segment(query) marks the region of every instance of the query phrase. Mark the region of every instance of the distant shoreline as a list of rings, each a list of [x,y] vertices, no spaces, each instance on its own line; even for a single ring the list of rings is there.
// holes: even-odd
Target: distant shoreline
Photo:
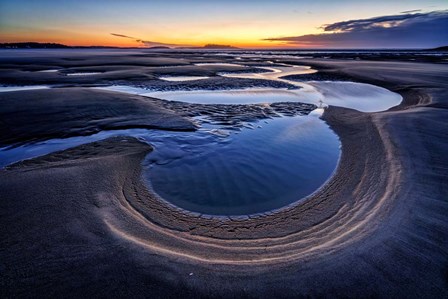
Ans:
[[[228,45],[209,45],[193,47],[169,47],[165,46],[145,47],[127,47],[105,46],[91,45],[93,46],[72,46],[56,43],[20,42],[22,43],[0,43],[0,49],[135,49],[158,50],[196,50],[219,51],[225,50],[228,51],[252,51],[250,50],[259,51],[314,51],[318,52],[333,51],[337,51],[341,52],[346,51],[358,51],[362,52],[377,51],[441,51],[443,52],[448,51],[448,46],[442,46],[434,48],[404,48],[400,49],[394,48],[377,48],[379,49],[371,48],[360,49],[354,48],[339,48],[335,49],[311,48],[308,49],[304,48],[241,48]]]

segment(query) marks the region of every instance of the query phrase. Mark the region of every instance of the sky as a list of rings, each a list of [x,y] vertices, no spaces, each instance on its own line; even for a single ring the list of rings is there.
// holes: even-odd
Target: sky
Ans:
[[[202,46],[209,44],[230,45],[243,48],[427,48],[448,45],[448,0],[403,0],[399,1],[385,0],[368,1],[356,0],[336,1],[316,0],[312,1],[286,0],[228,0],[224,1],[184,0],[130,0],[126,1],[114,0],[59,0],[55,1],[43,0],[0,0],[0,42],[49,42],[70,45],[89,46],[93,45],[126,47],[177,46]]]

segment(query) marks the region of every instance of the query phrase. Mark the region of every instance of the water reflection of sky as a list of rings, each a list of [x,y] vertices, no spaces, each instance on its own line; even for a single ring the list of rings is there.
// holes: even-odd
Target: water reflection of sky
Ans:
[[[205,104],[242,104],[263,103],[286,102],[297,102],[312,103],[318,105],[321,99],[323,104],[350,108],[365,112],[369,112],[382,111],[397,105],[402,101],[402,97],[398,94],[390,91],[381,87],[368,84],[349,82],[336,82],[328,81],[322,82],[312,81],[314,82],[300,83],[304,87],[300,89],[256,88],[233,90],[208,90],[186,91],[166,91],[162,92],[131,89],[130,92],[136,92],[144,96],[159,98],[169,100]],[[128,91],[125,87],[121,87],[121,91]]]
[[[169,202],[184,209],[207,214],[230,215],[238,215],[264,212],[293,203],[315,191],[330,177],[336,166],[340,152],[338,138],[318,116],[298,116],[278,118],[257,123],[254,129],[244,129],[238,133],[232,133],[228,138],[219,138],[203,143],[189,139],[178,143],[171,141],[156,145],[156,154],[148,157],[145,176],[156,193]],[[188,150],[190,146],[201,150]],[[192,140],[197,143],[189,146]]]

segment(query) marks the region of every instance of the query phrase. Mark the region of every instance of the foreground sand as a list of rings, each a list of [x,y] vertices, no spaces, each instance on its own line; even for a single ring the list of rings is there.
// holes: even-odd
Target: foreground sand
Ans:
[[[446,66],[427,64],[312,60],[305,63],[316,67],[387,87],[404,95],[403,103],[387,112],[363,113],[348,109],[329,107],[323,117],[342,140],[342,159],[336,174],[326,186],[304,203],[278,212],[258,217],[208,218],[193,214],[188,215],[162,203],[147,191],[140,179],[140,163],[152,148],[131,138],[114,138],[27,161],[0,171],[1,282],[4,296],[30,296],[34,295],[75,297],[84,296],[119,297],[272,297],[333,296],[348,297],[448,297],[448,191],[446,185],[448,178],[448,124]]]

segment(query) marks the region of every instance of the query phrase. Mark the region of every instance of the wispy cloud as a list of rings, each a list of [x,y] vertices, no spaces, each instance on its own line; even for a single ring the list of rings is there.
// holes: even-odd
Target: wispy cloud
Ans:
[[[119,37],[127,38],[132,39],[136,39],[136,38],[125,35],[113,33],[111,33],[111,35]]]
[[[284,37],[275,37],[264,39],[268,41],[279,42],[304,46],[308,45],[317,47],[338,48],[420,48],[448,45],[448,10],[443,10],[424,13],[411,13],[377,17],[366,19],[351,20],[328,24],[322,26],[324,33],[308,35]]]
[[[414,9],[416,10],[409,10],[400,12],[400,13],[404,14],[413,13],[420,12],[423,10],[419,9]]]
[[[124,38],[131,39],[137,42],[142,44],[147,47],[153,47],[160,46],[173,47],[186,46],[188,45],[176,44],[164,43],[152,41],[145,40],[138,38],[126,35],[115,33],[109,33],[112,35],[118,37]]]

